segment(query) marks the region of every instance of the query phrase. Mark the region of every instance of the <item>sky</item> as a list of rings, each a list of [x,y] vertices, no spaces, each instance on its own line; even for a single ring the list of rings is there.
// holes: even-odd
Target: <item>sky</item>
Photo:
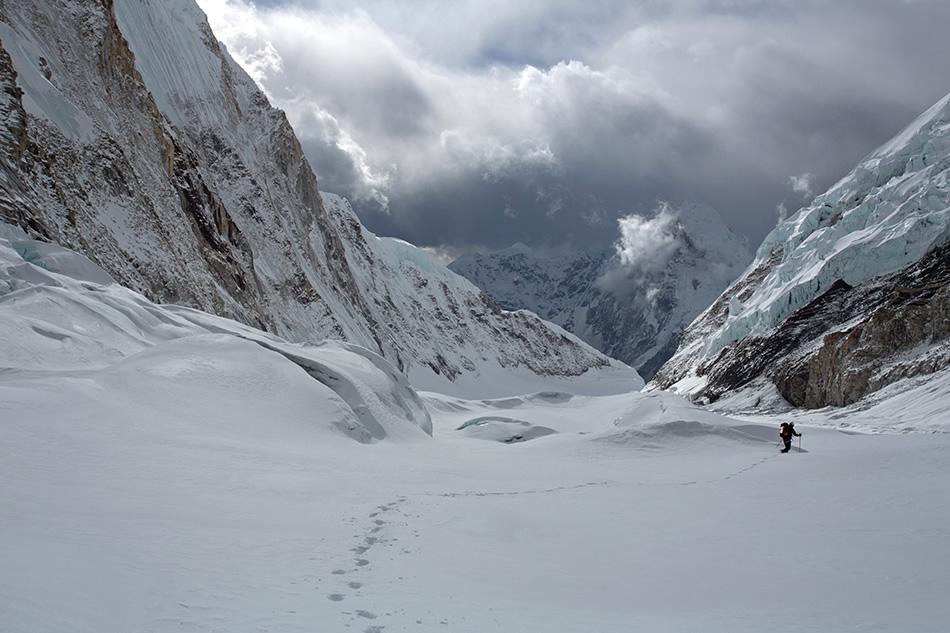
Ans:
[[[623,220],[691,202],[709,204],[754,249],[779,220],[792,214],[849,172],[864,157],[950,91],[950,41],[943,32],[950,21],[950,4],[942,0],[670,0],[576,2],[569,0],[409,0],[329,1],[283,0],[198,0],[218,38],[290,119],[323,189],[348,197],[366,227],[380,235],[398,237],[447,257],[504,248],[518,242],[541,248],[600,249],[619,243]]]

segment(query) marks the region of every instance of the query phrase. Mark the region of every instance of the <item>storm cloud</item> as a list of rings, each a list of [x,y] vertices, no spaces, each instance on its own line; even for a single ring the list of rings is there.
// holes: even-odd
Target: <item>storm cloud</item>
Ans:
[[[498,0],[322,2],[199,0],[219,38],[292,121],[323,189],[347,196],[370,230],[450,253],[500,248],[518,241],[537,246],[606,247],[620,240],[618,220],[689,200],[707,203],[755,246],[785,213],[793,212],[844,175],[861,159],[950,90],[950,41],[943,32],[950,19],[950,4],[940,1],[836,0],[600,2],[580,3],[556,0],[512,3]]]

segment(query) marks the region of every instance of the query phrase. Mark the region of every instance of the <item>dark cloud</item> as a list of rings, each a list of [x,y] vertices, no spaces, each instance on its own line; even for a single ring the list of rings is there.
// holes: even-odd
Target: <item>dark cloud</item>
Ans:
[[[596,2],[420,1],[245,2],[241,0],[201,0],[217,33],[293,122],[323,188],[349,197],[371,231],[450,250],[507,246],[517,241],[533,245],[608,246],[618,240],[620,218],[657,209],[659,201],[703,200],[755,246],[783,213],[791,213],[839,179],[863,157],[950,90],[950,41],[942,34],[950,18],[950,3],[940,1],[842,0],[831,3],[817,0]]]

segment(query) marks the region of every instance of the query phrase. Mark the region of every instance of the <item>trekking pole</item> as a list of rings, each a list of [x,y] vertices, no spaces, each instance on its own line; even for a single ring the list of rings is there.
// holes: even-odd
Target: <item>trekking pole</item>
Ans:
[[[803,436],[799,435],[799,452],[801,452],[801,437]]]

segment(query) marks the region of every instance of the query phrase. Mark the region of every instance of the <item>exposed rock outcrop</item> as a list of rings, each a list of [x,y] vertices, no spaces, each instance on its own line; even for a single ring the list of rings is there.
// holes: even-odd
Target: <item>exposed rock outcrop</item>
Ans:
[[[822,337],[819,347],[809,353],[787,357],[775,373],[774,382],[783,396],[794,405],[810,408],[847,405],[899,379],[939,371],[950,364],[950,269],[950,247],[945,246],[930,254],[918,264],[862,287],[851,288],[844,285],[836,291],[830,291],[814,302],[826,304],[839,318],[857,315]],[[790,318],[783,327],[791,326],[796,319]]]
[[[798,310],[765,336],[748,336],[726,347],[715,357],[703,363],[695,373],[705,379],[704,387],[692,395],[698,401],[715,402],[725,395],[740,390],[762,376],[768,378],[788,402],[795,406],[810,408],[848,405],[899,379],[939,371],[950,363],[950,245],[929,254],[921,263],[853,288],[840,280],[822,295]]]

